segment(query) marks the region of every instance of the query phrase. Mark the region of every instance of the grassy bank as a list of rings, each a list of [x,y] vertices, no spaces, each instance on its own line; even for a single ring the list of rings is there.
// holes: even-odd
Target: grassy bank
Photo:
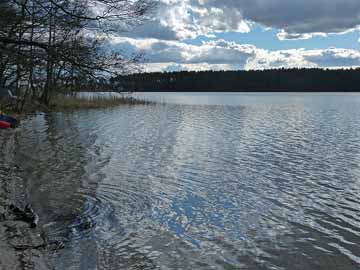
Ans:
[[[59,94],[55,94],[51,99],[49,106],[42,105],[38,101],[30,100],[26,102],[21,112],[22,113],[32,113],[38,111],[46,112],[53,111],[67,111],[71,110],[92,109],[110,108],[123,105],[154,105],[156,102],[129,96],[112,95],[106,96],[82,97],[76,97],[71,95]],[[15,115],[18,113],[16,109],[7,107],[0,104],[0,111],[6,114]]]

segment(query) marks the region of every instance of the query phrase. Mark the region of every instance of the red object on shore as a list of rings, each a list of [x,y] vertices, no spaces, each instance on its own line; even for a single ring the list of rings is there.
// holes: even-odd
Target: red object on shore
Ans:
[[[11,124],[5,121],[0,121],[0,129],[6,129],[10,128]]]

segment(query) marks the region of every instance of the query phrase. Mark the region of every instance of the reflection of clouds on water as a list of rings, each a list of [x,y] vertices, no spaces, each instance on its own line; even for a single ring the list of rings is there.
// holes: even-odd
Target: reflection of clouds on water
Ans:
[[[244,268],[249,269],[333,269],[338,264],[344,269],[356,269],[360,255],[358,250],[360,221],[358,211],[360,204],[359,189],[360,127],[357,97],[349,96],[339,100],[338,96],[299,96],[281,96],[280,101],[276,101],[276,96],[236,96],[242,105],[218,106],[161,105],[157,106],[124,106],[108,110],[78,112],[70,114],[58,114],[32,118],[25,122],[17,142],[20,146],[17,155],[24,160],[35,204],[49,221],[58,216],[58,220],[52,228],[59,228],[58,236],[67,228],[70,241],[60,255],[58,269],[206,269]]]

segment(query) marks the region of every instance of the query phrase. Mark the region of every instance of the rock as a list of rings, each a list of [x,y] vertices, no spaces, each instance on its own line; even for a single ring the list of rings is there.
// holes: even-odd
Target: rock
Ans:
[[[29,229],[28,224],[24,222],[18,221],[7,221],[3,223],[7,229],[8,239],[11,246],[17,250],[36,249],[42,248],[46,247],[45,242],[41,235],[35,231]]]
[[[43,270],[54,269],[52,260],[49,253],[53,246],[49,247],[44,238],[40,233],[42,229],[37,227],[39,217],[30,205],[26,205],[23,209],[21,206],[27,201],[28,197],[26,193],[26,183],[19,173],[20,169],[18,166],[7,166],[3,164],[0,167],[0,258],[0,270],[20,270],[29,269]],[[57,246],[54,243],[54,250]],[[11,160],[8,154],[8,160]],[[3,161],[6,165],[6,160]]]
[[[30,204],[27,204],[24,209],[25,214],[28,219],[29,221],[30,219],[30,226],[31,228],[35,228],[37,225],[39,220],[39,216],[37,215],[33,209]]]
[[[28,269],[45,270],[54,269],[51,262],[47,256],[45,243],[41,236],[34,230],[29,229],[29,227],[27,223],[20,221],[6,221],[1,223],[0,224],[0,239],[1,243],[0,250],[0,270],[10,270],[8,269],[19,270]]]
[[[10,205],[9,208],[13,215],[15,220],[19,220],[27,223],[30,224],[30,228],[34,228],[37,226],[39,219],[38,215],[37,215],[33,209],[30,204],[27,204],[23,210],[18,207],[14,205]]]
[[[55,240],[47,244],[47,248],[53,251],[57,251],[65,248],[65,243],[63,241]]]

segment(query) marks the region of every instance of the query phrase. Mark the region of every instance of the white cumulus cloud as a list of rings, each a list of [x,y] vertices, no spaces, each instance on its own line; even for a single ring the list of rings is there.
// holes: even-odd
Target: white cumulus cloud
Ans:
[[[330,48],[322,50],[313,50],[297,49],[272,51],[261,49],[249,44],[240,44],[223,40],[219,40],[204,42],[199,45],[194,45],[179,41],[170,41],[154,39],[135,39],[127,37],[119,37],[112,40],[110,46],[116,50],[124,48],[128,51],[134,53],[143,53],[146,59],[145,68],[146,71],[188,70],[202,70],[206,69],[219,70],[262,69],[278,68],[319,67],[355,67],[360,66],[360,51],[349,49]]]

